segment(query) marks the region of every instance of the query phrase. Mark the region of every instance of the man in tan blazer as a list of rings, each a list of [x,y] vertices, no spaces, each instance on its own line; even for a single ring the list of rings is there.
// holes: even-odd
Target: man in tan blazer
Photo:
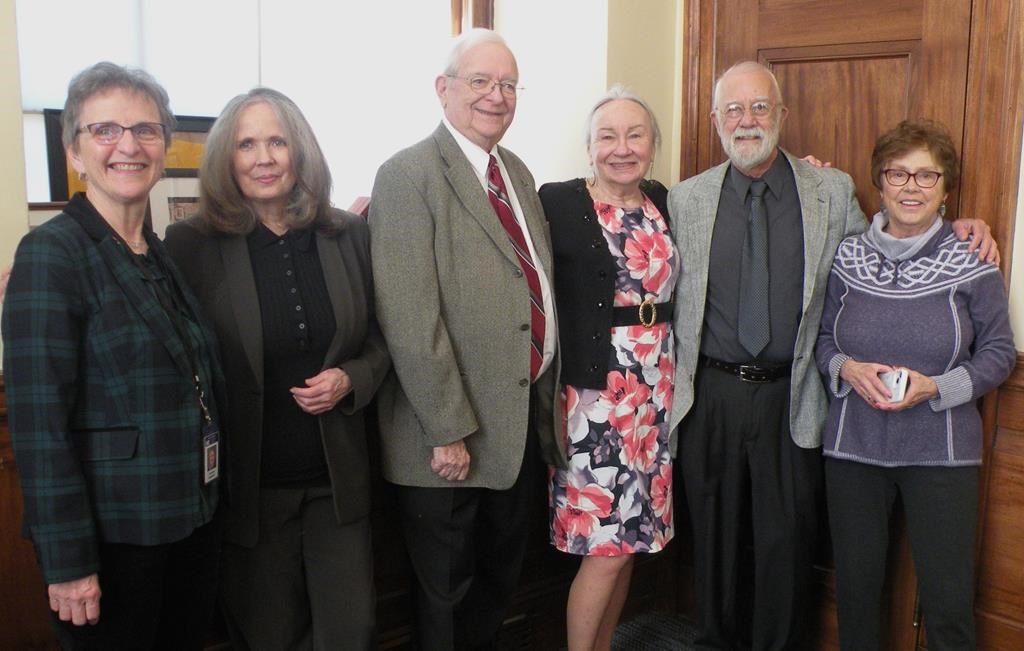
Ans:
[[[540,480],[537,425],[553,423],[550,409],[555,387],[555,318],[550,297],[552,261],[546,226],[532,176],[519,158],[497,144],[514,118],[518,81],[516,60],[500,36],[488,30],[471,30],[456,41],[444,72],[434,83],[445,119],[429,137],[392,157],[379,168],[373,189],[369,219],[378,315],[395,367],[379,395],[383,475],[397,487],[407,547],[419,582],[417,621],[420,646],[425,649],[492,648],[506,605],[517,584],[526,542],[527,514]]]

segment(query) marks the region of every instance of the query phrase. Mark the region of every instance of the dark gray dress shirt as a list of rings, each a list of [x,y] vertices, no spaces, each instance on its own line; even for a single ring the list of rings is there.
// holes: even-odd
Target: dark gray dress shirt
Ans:
[[[804,256],[802,220],[799,198],[793,172],[784,155],[780,153],[763,177],[768,187],[763,199],[768,222],[770,317],[771,340],[755,361],[772,362],[788,362],[792,359],[801,312]],[[753,361],[740,343],[737,334],[740,270],[740,261],[750,207],[749,187],[753,179],[731,166],[724,181],[712,236],[705,316],[700,350],[703,355],[728,362],[741,363]]]

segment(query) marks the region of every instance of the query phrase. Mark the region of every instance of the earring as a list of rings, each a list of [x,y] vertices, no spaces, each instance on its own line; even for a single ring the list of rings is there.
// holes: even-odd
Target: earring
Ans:
[[[947,210],[945,202],[943,202],[940,206],[938,210],[939,216],[944,219]]]
[[[87,174],[84,172],[79,172],[77,176],[78,176],[79,181],[80,181],[84,182],[88,180]]]

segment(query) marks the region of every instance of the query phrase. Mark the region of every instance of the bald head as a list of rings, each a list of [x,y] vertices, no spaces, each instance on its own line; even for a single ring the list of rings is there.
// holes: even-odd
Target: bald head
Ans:
[[[712,109],[720,108],[723,100],[721,93],[722,87],[728,78],[740,75],[748,75],[763,76],[771,86],[771,101],[776,104],[782,104],[782,95],[780,87],[774,73],[768,68],[762,64],[754,61],[743,61],[733,65],[722,74],[716,81],[713,91],[713,104]]]

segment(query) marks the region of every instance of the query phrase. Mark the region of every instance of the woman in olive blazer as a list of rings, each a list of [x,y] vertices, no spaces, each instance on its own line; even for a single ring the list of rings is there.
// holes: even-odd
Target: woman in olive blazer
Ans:
[[[375,607],[370,539],[370,481],[363,412],[391,364],[375,319],[367,225],[361,217],[329,207],[330,171],[310,127],[294,103],[276,91],[259,88],[231,100],[210,132],[201,169],[201,214],[168,229],[166,243],[218,333],[229,388],[225,426],[229,459],[222,593],[229,630],[236,647],[270,649],[317,648],[372,648]]]

